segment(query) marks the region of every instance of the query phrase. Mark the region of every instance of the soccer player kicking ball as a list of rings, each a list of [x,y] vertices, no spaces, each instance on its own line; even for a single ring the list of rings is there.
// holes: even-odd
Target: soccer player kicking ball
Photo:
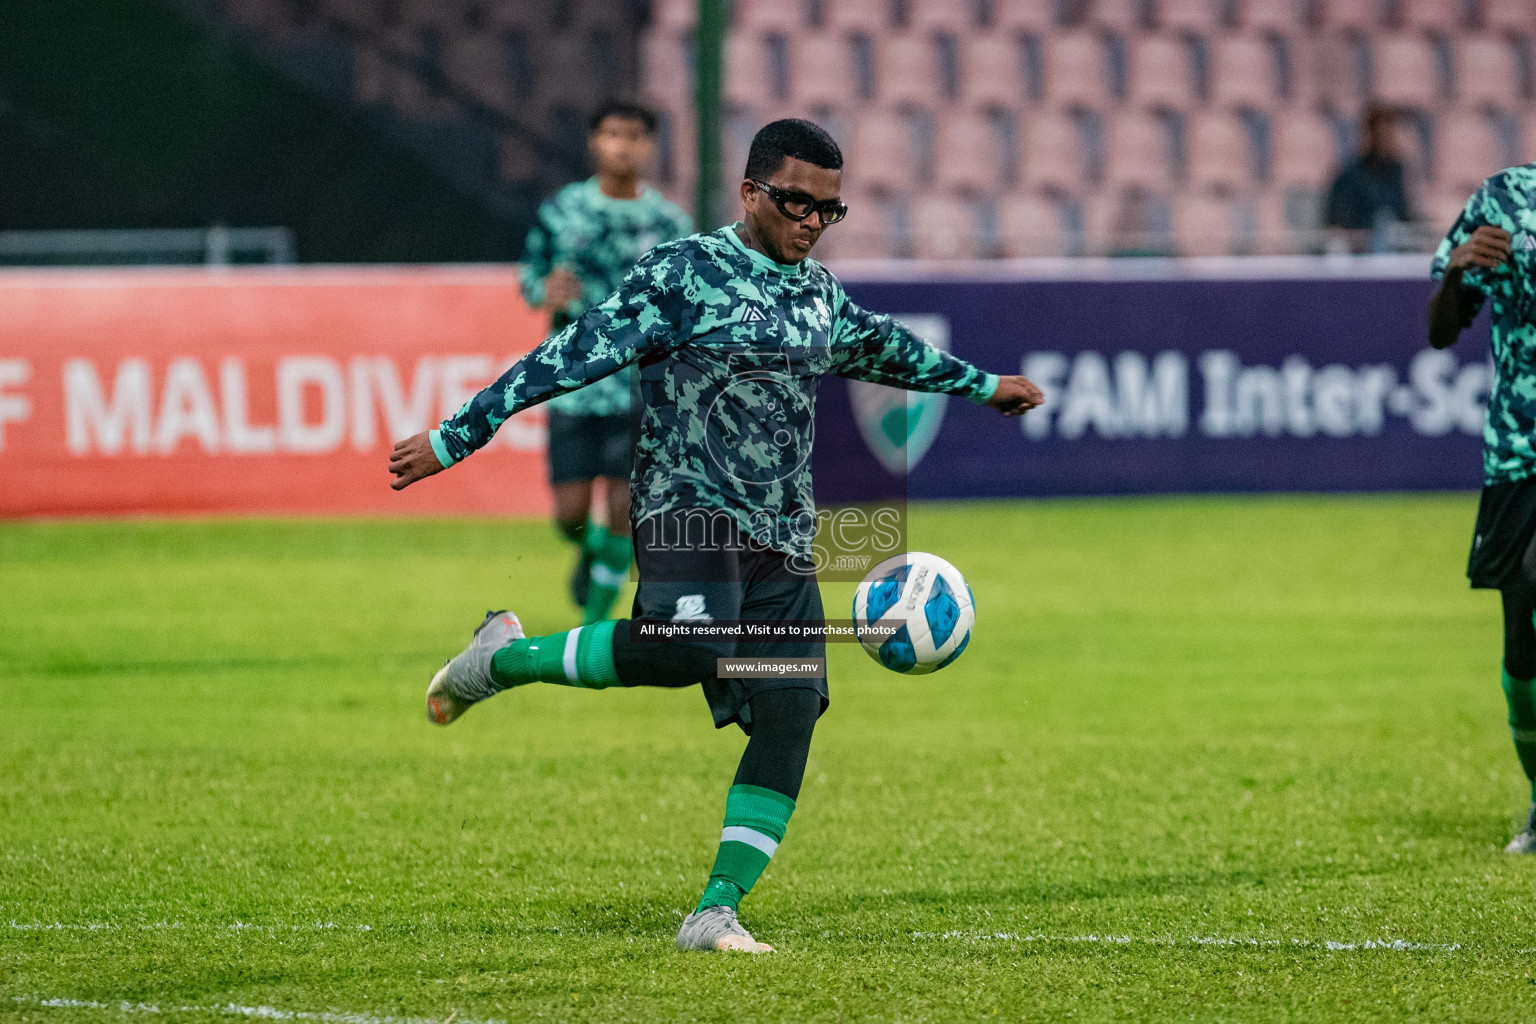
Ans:
[[[556,334],[615,290],[639,257],[657,244],[690,234],[694,228],[688,215],[639,180],[652,155],[656,116],[645,107],[614,101],[599,109],[591,119],[588,147],[595,169],[594,177],[569,185],[542,206],[527,239],[520,280],[527,303],[551,313],[551,333]],[[629,571],[631,556],[628,483],[633,453],[630,422],[632,371],[625,371],[549,401],[548,458],[557,529],[580,550],[571,581],[572,600],[584,610],[583,622],[591,623],[606,619]],[[606,525],[590,523],[594,480],[605,480]]]
[[[1497,370],[1489,400],[1484,432],[1484,482],[1468,567],[1472,587],[1501,590],[1504,620],[1503,685],[1517,758],[1533,787],[1532,805],[1524,829],[1505,847],[1508,854],[1536,853],[1536,600],[1536,307],[1536,164],[1528,164],[1495,174],[1473,195],[1434,257],[1432,275],[1442,281],[1429,308],[1429,343],[1438,350],[1452,345],[1487,300],[1491,300],[1492,351]]]
[[[711,875],[695,911],[686,917],[676,940],[680,949],[766,951],[737,921],[737,905],[768,865],[795,808],[815,723],[829,702],[826,678],[739,679],[716,676],[718,657],[820,659],[825,646],[821,637],[792,641],[647,639],[657,625],[824,620],[810,555],[815,523],[809,464],[816,388],[829,373],[910,389],[956,394],[1016,416],[1041,403],[1040,391],[1022,376],[993,376],[928,345],[890,319],[858,308],[824,267],[807,258],[824,230],[848,212],[840,197],[842,153],[825,131],[804,120],[780,120],[763,127],[751,144],[741,193],[743,222],[657,247],[638,263],[615,293],[533,351],[439,427],[397,443],[389,463],[397,490],[453,465],[487,443],[508,416],[639,363],[640,418],[631,484],[639,582],[632,620],[606,621],[547,636],[527,638],[511,612],[488,613],[469,646],[434,676],[427,693],[428,718],[446,725],[479,701],[534,681],[587,688],[702,685],[717,728],[736,722],[750,737],[726,800],[724,827]]]

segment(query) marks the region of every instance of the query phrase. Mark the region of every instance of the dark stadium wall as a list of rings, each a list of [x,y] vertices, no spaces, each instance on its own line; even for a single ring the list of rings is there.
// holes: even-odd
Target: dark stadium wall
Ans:
[[[0,229],[191,227],[222,223],[234,226],[286,226],[294,231],[298,260],[310,262],[504,261],[518,257],[533,197],[527,210],[498,210],[450,185],[414,154],[383,141],[356,109],[325,101],[292,81],[241,43],[167,5],[116,0],[11,0],[0,37]]]

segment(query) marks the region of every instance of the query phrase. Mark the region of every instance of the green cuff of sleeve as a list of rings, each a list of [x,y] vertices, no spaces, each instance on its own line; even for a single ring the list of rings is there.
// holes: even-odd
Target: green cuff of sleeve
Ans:
[[[456,461],[449,453],[442,439],[440,429],[434,429],[429,432],[430,444],[435,454],[444,468],[452,467]]]
[[[1000,380],[998,375],[989,373],[984,375],[983,379],[968,399],[978,405],[985,404],[997,390]]]

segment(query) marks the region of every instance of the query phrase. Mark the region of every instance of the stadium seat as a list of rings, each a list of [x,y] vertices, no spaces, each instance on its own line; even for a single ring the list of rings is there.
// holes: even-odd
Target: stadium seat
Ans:
[[[1491,120],[1483,110],[1459,109],[1437,117],[1434,150],[1435,183],[1438,189],[1470,193],[1485,179],[1506,166]]]
[[[1305,0],[1241,0],[1240,5],[1241,24],[1244,29],[1251,31],[1273,31],[1287,34],[1302,31],[1304,27]]]
[[[656,30],[642,34],[640,42],[641,74],[641,97],[647,101],[671,109],[691,107],[693,91],[693,72],[689,64],[681,35],[672,31]]]
[[[916,103],[921,104],[932,103],[939,94],[939,71],[932,36],[926,33],[890,34],[878,40],[876,48],[878,63],[876,78],[877,95],[885,104]]]
[[[1356,29],[1368,31],[1378,29],[1380,21],[1381,0],[1321,0],[1320,8],[1323,26],[1328,29]]]
[[[1320,195],[1314,190],[1289,188],[1269,190],[1255,197],[1254,252],[1263,255],[1303,254],[1322,249],[1324,235],[1321,227],[1322,205]]]
[[[1482,0],[1482,16],[1485,30],[1492,32],[1507,32],[1528,34],[1536,31],[1536,12],[1530,0]]]
[[[884,191],[891,192],[908,190],[915,181],[917,165],[911,128],[901,116],[891,111],[880,110],[859,117],[854,125],[845,179],[849,186],[862,192]]]
[[[1057,257],[1066,255],[1066,240],[1059,203],[1036,194],[1022,193],[1011,193],[1002,196],[998,204],[999,235],[1004,256],[1015,258],[1042,257]]]
[[[935,184],[944,189],[981,193],[995,191],[1001,183],[998,135],[985,115],[967,110],[940,119],[936,152]]]
[[[697,0],[650,0],[651,28],[675,31],[690,31],[694,29],[697,21],[698,5]]]
[[[1046,32],[1054,28],[1053,4],[1039,0],[993,0],[995,30],[999,32],[1019,31]]]
[[[1144,17],[1145,5],[1143,0],[1094,0],[1090,5],[1086,24],[1090,26],[1111,31],[1128,34],[1144,30],[1148,27]]]
[[[1171,206],[1173,238],[1177,253],[1183,256],[1213,256],[1228,255],[1233,249],[1233,231],[1234,209],[1230,200],[1203,193],[1194,193],[1175,197]]]
[[[1081,32],[1061,34],[1048,39],[1045,49],[1045,89],[1047,101],[1059,106],[1079,104],[1096,109],[1105,109],[1110,103],[1106,64],[1103,41],[1096,34]]]
[[[963,100],[971,105],[994,104],[1005,106],[1019,106],[1025,102],[1027,93],[1023,75],[1023,58],[1019,41],[1008,33],[971,34],[962,41],[961,60],[961,95]]]
[[[1442,74],[1435,52],[1428,39],[1418,34],[1394,33],[1378,35],[1374,44],[1375,79],[1373,93],[1375,99],[1388,105],[1425,109],[1432,107],[1443,98]]]
[[[1271,125],[1272,179],[1277,186],[1304,185],[1318,188],[1326,187],[1341,165],[1333,131],[1319,114],[1308,111],[1285,111],[1275,115]]]
[[[732,0],[728,6],[731,14],[731,34],[775,32],[793,35],[806,30],[802,3],[782,0]]]
[[[588,110],[604,99],[595,75],[578,73],[570,69],[591,67],[591,55],[589,36],[585,33],[569,32],[548,35],[541,42],[540,62],[545,68],[558,69],[564,73],[547,73],[540,78],[540,98]]]
[[[1432,238],[1448,234],[1452,226],[1463,212],[1472,194],[1476,189],[1457,189],[1436,189],[1425,197],[1420,213],[1424,221],[1432,228]]]
[[[906,0],[906,17],[908,30],[927,32],[943,31],[961,34],[979,30],[976,20],[977,4],[972,0]],[[838,0],[830,0],[829,6],[835,6]]]
[[[890,0],[830,0],[824,5],[827,30],[837,30],[879,33],[889,30],[891,26],[890,18],[892,7]],[[698,0],[687,0],[694,4]]]
[[[1293,51],[1296,67],[1296,103],[1308,105],[1323,103],[1338,111],[1353,112],[1359,110],[1370,93],[1371,62],[1369,39],[1335,32],[1302,37]]]
[[[818,34],[804,36],[794,41],[791,84],[791,96],[795,102],[807,104],[842,105],[854,100],[858,92],[854,78],[854,63],[851,59],[848,40],[841,34]]]
[[[1248,134],[1235,116],[1226,112],[1210,112],[1192,115],[1187,128],[1188,162],[1188,179],[1191,186],[1198,189],[1215,188],[1235,191],[1247,187],[1251,182],[1253,165]]]
[[[1463,4],[1454,0],[1398,0],[1402,27],[1411,31],[1434,31],[1453,33],[1464,27]]]
[[[1173,250],[1168,202],[1160,193],[1139,186],[1095,194],[1086,198],[1082,204],[1087,253],[1091,255],[1169,255]]]
[[[1536,162],[1536,110],[1525,110],[1520,116],[1518,162]]]
[[[1104,182],[1111,186],[1136,186],[1153,189],[1165,188],[1173,178],[1174,170],[1170,165],[1169,142],[1166,126],[1150,115],[1131,110],[1119,110],[1106,117],[1104,152]]]
[[[1211,103],[1223,107],[1251,107],[1259,109],[1271,109],[1280,99],[1273,51],[1268,40],[1252,35],[1217,36],[1211,41],[1210,58]]]
[[[1515,46],[1506,37],[1491,35],[1465,36],[1458,40],[1455,59],[1457,100],[1464,105],[1482,103],[1511,108],[1520,105],[1519,89],[1521,74]]]
[[[430,27],[444,29],[453,29],[458,7],[442,3],[438,0],[399,0],[398,7],[401,27],[411,30],[417,30]]]
[[[724,102],[745,106],[761,105],[774,99],[765,38],[757,34],[731,32],[725,42],[723,96]]]
[[[971,204],[956,197],[939,194],[925,194],[916,198],[910,205],[912,224],[912,239],[915,257],[929,259],[967,259],[980,257],[975,209]]]
[[[881,258],[889,255],[888,221],[884,203],[871,193],[846,188],[842,189],[842,197],[849,207],[848,218],[829,228],[822,236],[814,253],[815,258],[821,261],[858,258]]]
[[[1034,188],[1074,191],[1081,187],[1086,177],[1086,162],[1078,129],[1070,117],[1062,113],[1043,111],[1020,118],[1020,150],[1018,162],[1021,183]]]
[[[1214,33],[1223,27],[1223,18],[1228,5],[1226,0],[1158,0],[1156,7],[1157,26],[1164,30],[1192,32],[1202,34]]]
[[[1134,104],[1145,107],[1166,106],[1178,109],[1194,104],[1196,98],[1188,44],[1177,36],[1158,34],[1135,37],[1130,41],[1129,61],[1128,100]]]

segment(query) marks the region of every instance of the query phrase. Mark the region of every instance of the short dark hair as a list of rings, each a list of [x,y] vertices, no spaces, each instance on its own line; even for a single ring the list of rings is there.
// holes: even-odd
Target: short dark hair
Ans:
[[[843,155],[838,145],[826,131],[812,122],[801,119],[780,119],[767,124],[756,133],[750,147],[744,176],[750,179],[765,180],[781,168],[786,158],[798,159],[823,168],[840,170],[843,166]]]
[[[609,100],[596,109],[589,120],[589,133],[594,133],[599,130],[604,120],[610,117],[637,121],[641,123],[647,135],[655,135],[658,123],[657,113],[641,104],[623,100]]]

